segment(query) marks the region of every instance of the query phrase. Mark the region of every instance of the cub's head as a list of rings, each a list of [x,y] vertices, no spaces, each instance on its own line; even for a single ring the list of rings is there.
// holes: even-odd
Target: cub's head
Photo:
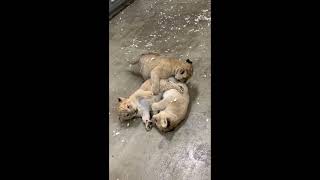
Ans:
[[[154,115],[152,118],[152,120],[160,131],[166,132],[171,130],[172,129],[170,125],[171,125],[171,121],[170,118],[162,116],[160,115],[162,114],[156,114],[158,115]]]
[[[193,73],[192,60],[191,62],[188,58],[186,61],[181,63],[176,70],[175,75],[175,79],[176,79],[181,82],[185,82],[189,79],[190,79]]]
[[[119,104],[117,110],[119,116],[119,120],[121,121],[130,120],[128,119],[133,119],[137,114],[138,110],[128,98],[119,97],[118,100]]]

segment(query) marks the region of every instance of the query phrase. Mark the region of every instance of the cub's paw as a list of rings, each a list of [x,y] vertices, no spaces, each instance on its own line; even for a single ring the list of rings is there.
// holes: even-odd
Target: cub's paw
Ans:
[[[152,94],[154,95],[158,95],[159,93],[159,88],[152,86]]]
[[[169,76],[168,81],[172,83],[176,83],[177,82],[175,78],[174,77],[170,77]]]
[[[151,120],[147,120],[145,124],[145,127],[147,131],[150,131],[152,129],[153,125],[153,124]]]
[[[159,94],[159,91],[157,90],[153,90],[152,93],[153,96],[155,96]]]

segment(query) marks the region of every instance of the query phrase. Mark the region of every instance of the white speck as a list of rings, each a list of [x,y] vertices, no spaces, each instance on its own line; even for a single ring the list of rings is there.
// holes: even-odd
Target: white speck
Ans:
[[[205,74],[203,75],[201,76],[205,78],[208,76]]]
[[[210,119],[206,119],[207,123],[209,120]]]
[[[207,10],[202,10],[202,12],[207,12],[209,10],[205,9]]]
[[[116,132],[115,134],[116,136],[120,134],[120,132]]]
[[[125,141],[126,140],[122,139],[121,142],[124,143]]]
[[[176,102],[178,100],[176,98],[172,101]]]
[[[152,44],[150,41],[146,46],[145,44],[145,47],[149,47],[153,45]]]
[[[201,103],[197,102],[198,105]]]
[[[193,46],[188,47],[191,49],[192,47]]]
[[[111,115],[110,111],[109,114],[110,115]]]
[[[186,27],[186,25],[183,25],[183,27]]]
[[[127,127],[131,126],[130,125],[130,123],[127,123]]]

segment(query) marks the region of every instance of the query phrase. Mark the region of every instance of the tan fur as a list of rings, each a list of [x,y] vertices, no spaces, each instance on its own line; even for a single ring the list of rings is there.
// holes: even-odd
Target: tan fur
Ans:
[[[157,95],[160,91],[159,86],[159,80],[162,79],[167,79],[170,77],[175,77],[175,79],[181,82],[185,82],[192,76],[193,70],[191,61],[183,61],[176,58],[171,57],[161,56],[160,54],[154,53],[149,53],[145,54],[141,54],[139,61],[132,64],[134,64],[138,63],[139,68],[139,72],[145,80],[151,78],[152,84],[152,90],[153,94]]]
[[[189,94],[187,86],[183,83],[178,83],[179,85],[183,87],[184,91],[183,94],[180,93],[174,89],[172,89],[165,91],[163,95],[163,99],[161,101],[153,103],[151,107],[153,112],[160,111],[157,115],[153,115],[152,120],[156,125],[160,131],[166,132],[172,130],[176,127],[177,127],[180,122],[185,119],[189,103]]]
[[[132,95],[127,98],[120,97],[118,98],[119,104],[117,110],[119,116],[119,120],[123,121],[135,118],[136,117],[142,117],[142,119],[146,126],[146,130],[151,130],[150,123],[152,124],[150,120],[150,116],[151,104],[160,100],[161,98],[161,94],[157,96],[152,95],[151,86],[151,80],[147,80],[141,85],[139,89],[135,91]],[[170,89],[174,89],[178,92],[182,93],[183,92],[183,88],[177,84],[173,83],[168,80],[160,80],[160,92],[163,92]],[[143,101],[145,103],[140,103]]]

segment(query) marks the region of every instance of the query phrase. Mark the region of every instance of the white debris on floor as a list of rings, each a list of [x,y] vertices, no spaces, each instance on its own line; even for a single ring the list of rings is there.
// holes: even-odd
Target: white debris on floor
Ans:
[[[153,45],[150,41],[149,43],[144,46],[146,47],[151,47]]]
[[[117,130],[113,130],[113,135],[111,136],[116,136],[120,134],[121,133]]]

